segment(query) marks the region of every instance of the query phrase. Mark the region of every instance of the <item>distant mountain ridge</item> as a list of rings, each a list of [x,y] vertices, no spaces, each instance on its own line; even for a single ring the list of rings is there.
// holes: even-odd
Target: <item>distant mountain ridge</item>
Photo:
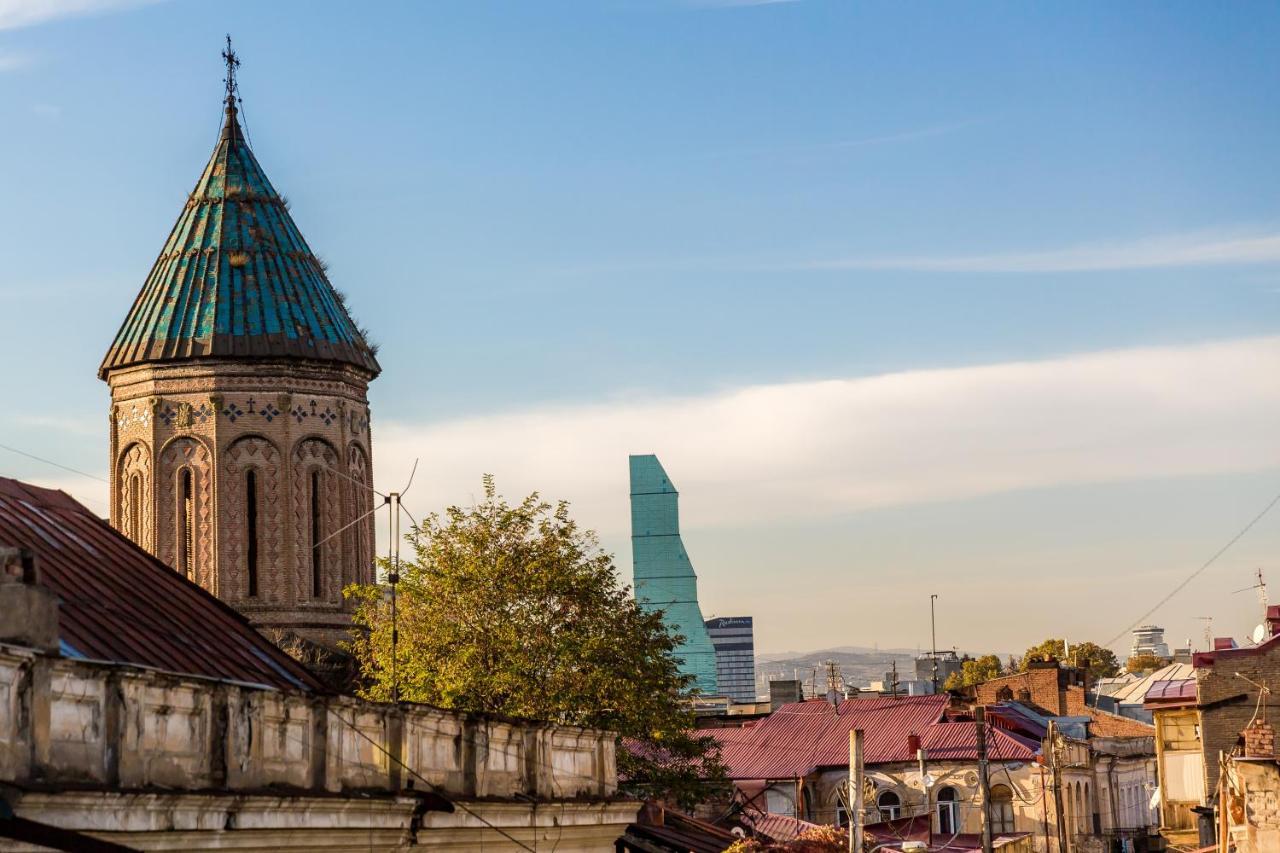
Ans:
[[[914,679],[916,659],[923,651],[914,649],[853,646],[840,646],[816,651],[764,653],[756,655],[757,692],[761,695],[768,694],[768,682],[773,679],[799,679],[804,683],[806,696],[825,693],[827,680],[826,660],[836,662],[845,685],[866,688],[871,682],[883,680],[896,661],[899,681]],[[1002,661],[1008,660],[1008,653],[998,653]],[[961,656],[967,653],[959,650]]]

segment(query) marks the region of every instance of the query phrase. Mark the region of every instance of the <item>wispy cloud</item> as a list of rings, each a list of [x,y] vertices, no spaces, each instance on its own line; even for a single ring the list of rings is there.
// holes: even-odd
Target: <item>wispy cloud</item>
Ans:
[[[156,3],[163,0],[0,0],[0,30],[18,29],[37,25],[61,19],[87,16],[125,10]]]
[[[0,73],[18,70],[27,67],[32,63],[31,55],[6,51],[0,51]]]
[[[870,377],[760,385],[691,398],[643,400],[541,409],[435,423],[382,423],[375,454],[380,482],[402,482],[415,456],[423,458],[410,508],[421,512],[468,500],[484,472],[494,473],[508,496],[537,488],[550,497],[571,499],[583,523],[613,534],[626,530],[628,453],[657,452],[686,496],[686,519],[690,525],[744,524],[837,516],[876,507],[961,499],[1020,489],[1268,469],[1280,463],[1273,425],[1280,421],[1280,336],[1189,346],[1108,351],[1043,361],[906,372]]]
[[[956,255],[859,256],[779,265],[791,268],[822,270],[895,270],[937,272],[1039,273],[1076,272],[1199,266],[1266,264],[1280,262],[1280,233],[1272,232],[1228,235],[1201,232],[1166,236],[1121,243],[1101,243],[1038,251]]]

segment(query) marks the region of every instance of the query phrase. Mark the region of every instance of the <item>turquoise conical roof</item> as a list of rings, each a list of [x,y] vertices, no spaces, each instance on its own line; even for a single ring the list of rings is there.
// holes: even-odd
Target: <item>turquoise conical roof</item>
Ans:
[[[247,144],[239,123],[234,98],[227,99],[224,125],[215,150],[99,369],[100,378],[112,370],[144,363],[205,359],[251,359],[278,358],[345,363],[375,375],[381,370],[373,353],[290,215],[287,205],[271,184]]]

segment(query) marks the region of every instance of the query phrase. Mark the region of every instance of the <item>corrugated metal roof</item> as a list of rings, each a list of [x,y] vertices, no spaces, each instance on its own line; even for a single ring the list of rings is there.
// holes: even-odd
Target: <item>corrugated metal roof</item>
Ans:
[[[332,361],[350,364],[376,375],[381,370],[372,352],[327,279],[326,273],[289,214],[287,205],[271,184],[242,136],[233,99],[228,99],[224,128],[215,150],[101,365],[98,375],[133,364],[203,358],[281,358]]]
[[[721,757],[732,779],[780,779],[801,777],[821,767],[848,767],[848,735],[853,728],[864,731],[863,756],[866,764],[914,761],[907,737],[915,733],[933,758],[960,760],[976,759],[976,731],[973,722],[944,722],[942,718],[949,701],[946,695],[844,700],[837,709],[822,699],[785,705],[753,726],[740,729],[703,729],[698,734],[714,737],[721,745]],[[1032,760],[1036,751],[1009,734],[992,728],[989,743],[991,757],[1000,760]]]
[[[1169,680],[1154,683],[1144,697],[1144,704],[1155,704],[1161,706],[1195,703],[1197,699],[1197,684],[1194,678]]]
[[[253,629],[242,615],[152,557],[67,494],[0,477],[0,545],[26,547],[37,556],[40,578],[59,598],[59,636],[64,655],[145,666],[176,673],[261,684],[282,689],[322,690],[321,684],[302,666]]]
[[[1153,672],[1112,694],[1112,698],[1119,704],[1127,704],[1140,705],[1151,688],[1156,684],[1163,681],[1180,680],[1194,677],[1194,669],[1191,664],[1183,663],[1172,663]]]

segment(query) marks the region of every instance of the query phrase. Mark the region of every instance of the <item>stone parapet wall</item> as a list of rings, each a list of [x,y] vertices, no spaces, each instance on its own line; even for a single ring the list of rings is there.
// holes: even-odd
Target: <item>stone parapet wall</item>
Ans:
[[[434,790],[449,797],[556,800],[609,797],[617,793],[615,735],[602,731],[458,713],[421,705],[381,705],[346,697],[322,697],[53,656],[15,647],[0,647],[0,782],[21,785],[55,784],[126,790],[165,788],[180,791],[236,791],[289,790],[327,795],[364,791]]]

